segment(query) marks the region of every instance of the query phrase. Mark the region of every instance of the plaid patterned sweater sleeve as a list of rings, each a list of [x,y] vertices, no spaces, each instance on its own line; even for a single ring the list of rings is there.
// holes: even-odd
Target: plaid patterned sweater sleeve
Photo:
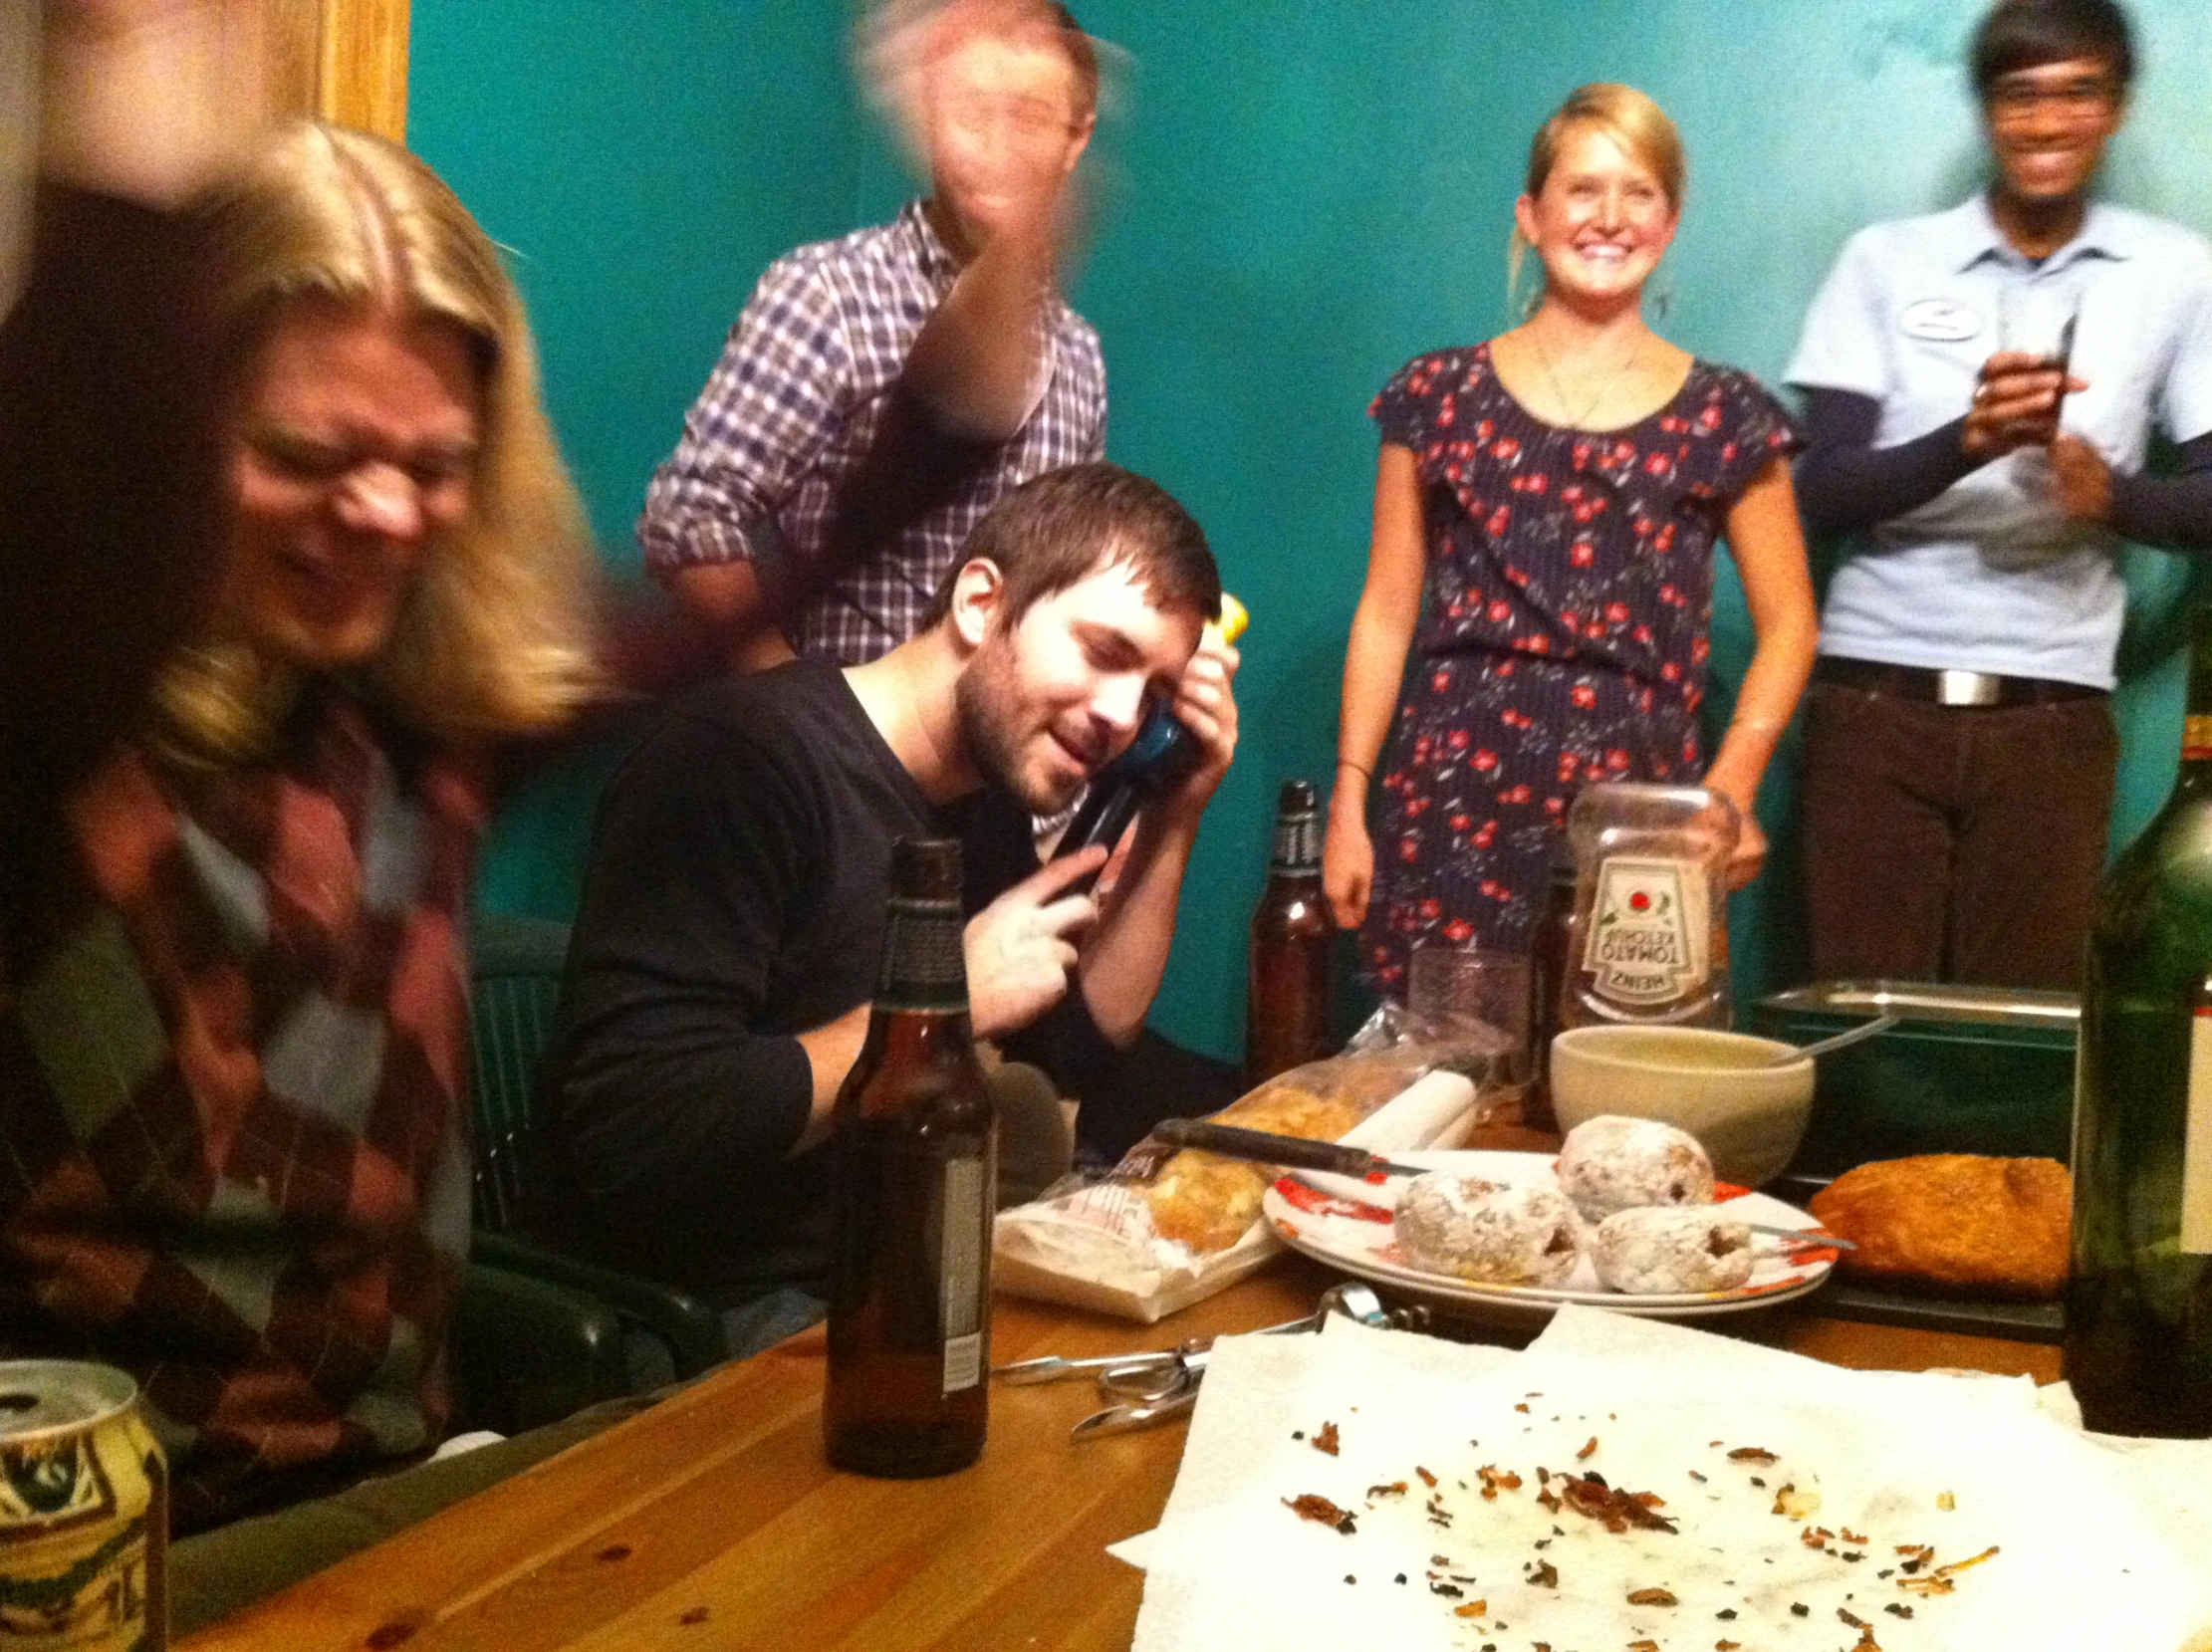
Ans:
[[[893,223],[797,249],[769,268],[733,329],[713,372],[687,415],[679,445],[651,480],[636,534],[648,568],[661,577],[684,566],[739,562],[753,564],[772,599],[807,583],[824,565],[842,490],[863,463],[914,341],[957,277],[958,269],[918,203],[910,203]],[[875,657],[909,636],[978,522],[1003,494],[1036,475],[1105,453],[1106,375],[1098,335],[1063,303],[1050,320],[1050,371],[1041,400],[1023,427],[926,514],[809,596],[787,623],[799,652],[849,665]]]
[[[433,1444],[447,1416],[443,1346],[465,1261],[469,1206],[464,1104],[466,1014],[461,916],[482,810],[473,784],[434,762],[402,778],[362,710],[333,695],[305,713],[283,760],[264,770],[185,779],[131,753],[112,762],[72,804],[78,913],[0,994],[0,1348],[11,1354],[101,1358],[136,1376],[175,1468],[174,1525],[184,1532],[321,1490]]]
[[[790,254],[769,268],[731,332],[715,368],[686,417],[681,442],[652,479],[638,534],[648,566],[657,571],[699,563],[756,562],[778,514],[820,463],[853,399],[855,362],[841,318],[836,285],[816,248]]]

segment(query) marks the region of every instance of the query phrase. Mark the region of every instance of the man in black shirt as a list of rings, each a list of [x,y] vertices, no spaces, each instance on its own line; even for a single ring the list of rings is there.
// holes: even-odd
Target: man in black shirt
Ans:
[[[716,683],[674,706],[620,773],[603,805],[572,948],[554,1068],[565,1153],[601,1249],[625,1266],[688,1286],[733,1310],[739,1352],[815,1315],[827,1262],[829,1110],[865,1035],[894,837],[957,834],[966,845],[968,985],[976,1034],[1075,1092],[1136,1037],[1165,965],[1182,875],[1200,816],[1235,749],[1234,651],[1199,639],[1220,601],[1219,577],[1199,526],[1154,483],[1098,462],[1053,472],[1013,492],[981,525],[918,635],[870,664],[845,668],[809,659]],[[1182,787],[1146,808],[1126,867],[1104,897],[1073,891],[1106,857],[1098,847],[1039,868],[1029,817],[1057,813],[1130,740],[1153,702],[1169,701],[1204,753]]]

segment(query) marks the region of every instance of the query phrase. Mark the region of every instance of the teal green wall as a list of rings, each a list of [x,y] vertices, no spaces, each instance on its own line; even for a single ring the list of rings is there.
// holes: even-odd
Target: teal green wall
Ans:
[[[417,0],[412,9],[409,138],[507,250],[536,324],[550,405],[611,572],[625,580],[639,577],[631,530],[649,471],[673,447],[683,418],[760,269],[794,243],[842,233],[853,222],[859,128],[833,4],[719,0]],[[487,845],[478,898],[489,909],[565,919],[572,913],[597,794],[621,749],[612,740],[580,755],[508,803]]]
[[[1696,352],[1779,377],[1805,305],[1845,236],[1863,221],[1947,205],[1974,184],[1978,146],[1959,57],[1975,8],[1949,0],[1578,1],[1245,0],[1224,7],[1086,0],[1078,15],[1127,55],[1093,169],[1096,229],[1076,300],[1104,334],[1111,386],[1111,456],[1159,478],[1196,510],[1254,619],[1240,685],[1245,744],[1200,844],[1158,1021],[1171,1033],[1226,1055],[1239,1041],[1244,920],[1258,889],[1271,797],[1282,777],[1329,774],[1343,641],[1361,577],[1374,446],[1363,406],[1389,370],[1414,352],[1486,336],[1504,325],[1504,239],[1527,135],[1571,85],[1598,78],[1639,83],[1675,115],[1692,157],[1689,211],[1660,285],[1672,291],[1662,330]],[[615,566],[631,567],[627,525],[753,277],[782,247],[882,215],[907,187],[845,90],[836,7],[714,0],[416,0],[411,137],[516,254],[543,338],[554,408]],[[2147,72],[2105,180],[2112,197],[2212,230],[2212,130],[2199,118],[2212,44],[2193,0],[2140,0]],[[2171,785],[2180,687],[2168,618],[2184,581],[2174,560],[2143,553],[2132,571],[2142,611],[2121,706],[2126,738],[2116,840],[2131,834]],[[545,789],[505,828],[487,873],[487,901],[558,914],[569,895],[586,788]],[[1787,752],[1761,810],[1779,846],[1774,871],[1735,907],[1741,988],[1789,978],[1797,967]],[[1714,632],[1719,715],[1750,648],[1739,589],[1724,572]]]
[[[762,267],[795,242],[843,233],[853,218],[858,129],[834,5],[738,0],[417,0],[412,9],[409,141],[458,192],[509,254],[536,323],[552,410],[612,566],[625,574],[637,567],[630,531],[650,469],[672,448],[681,420]]]

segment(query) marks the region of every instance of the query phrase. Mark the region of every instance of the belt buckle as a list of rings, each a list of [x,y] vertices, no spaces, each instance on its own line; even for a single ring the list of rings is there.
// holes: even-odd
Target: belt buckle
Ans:
[[[1936,699],[1938,704],[1947,707],[1994,707],[2001,702],[2002,677],[1994,674],[1963,670],[1941,669],[1936,672]]]

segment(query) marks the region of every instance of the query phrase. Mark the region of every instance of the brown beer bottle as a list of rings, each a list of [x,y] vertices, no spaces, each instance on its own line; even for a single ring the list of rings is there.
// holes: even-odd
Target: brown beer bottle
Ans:
[[[1322,832],[1313,783],[1298,779],[1282,785],[1267,883],[1250,925],[1245,1080],[1251,1085],[1329,1054],[1330,958],[1334,929],[1324,898],[1320,852]]]
[[[974,1047],[964,978],[961,845],[952,839],[900,839],[894,844],[882,966],[864,1046],[836,1102],[832,1125],[834,1232],[831,1266],[825,1440],[832,1466],[876,1477],[917,1478],[951,1473],[976,1461],[986,1437],[990,1233],[995,1188],[994,1107]]]
[[[1549,1093],[1549,1058],[1551,1041],[1561,1030],[1565,983],[1573,953],[1572,932],[1578,885],[1577,865],[1572,853],[1563,848],[1551,872],[1545,909],[1539,917],[1532,944],[1529,1080],[1523,1091],[1521,1124],[1528,1129],[1557,1132],[1557,1119]]]

